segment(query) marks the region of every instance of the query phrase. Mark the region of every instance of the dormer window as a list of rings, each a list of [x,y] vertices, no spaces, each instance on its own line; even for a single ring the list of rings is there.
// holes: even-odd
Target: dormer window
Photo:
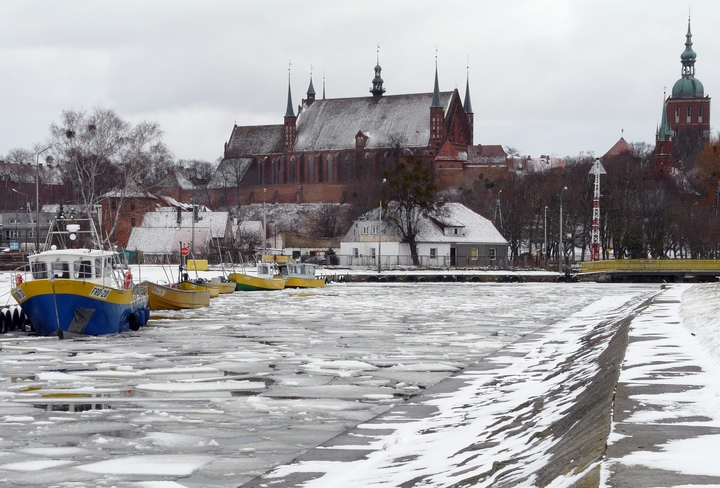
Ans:
[[[448,236],[462,236],[463,234],[463,228],[461,227],[454,227],[450,226],[445,228],[445,235]]]
[[[367,143],[368,137],[369,136],[361,131],[360,131],[355,135],[356,141],[356,150],[361,150],[365,148]]]

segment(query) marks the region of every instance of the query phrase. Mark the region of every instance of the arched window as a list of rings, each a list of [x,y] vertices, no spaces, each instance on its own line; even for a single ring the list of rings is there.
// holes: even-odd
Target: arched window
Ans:
[[[328,184],[333,182],[333,169],[332,164],[333,166],[333,160],[331,155],[328,155],[327,160],[327,180]]]
[[[371,161],[370,155],[367,153],[365,154],[364,163],[364,177],[365,179],[369,179],[370,175]]]
[[[691,123],[691,119],[692,109],[689,105],[686,109],[686,123]]]
[[[675,107],[675,123],[679,123],[680,119],[680,109],[679,107]]]
[[[290,178],[290,182],[292,183],[296,183],[296,175],[297,165],[296,158],[293,156],[291,159]]]

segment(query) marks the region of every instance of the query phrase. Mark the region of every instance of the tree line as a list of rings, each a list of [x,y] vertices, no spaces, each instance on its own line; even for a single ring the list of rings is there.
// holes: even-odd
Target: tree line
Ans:
[[[693,258],[704,259],[720,257],[720,227],[718,223],[718,208],[720,193],[720,145],[715,138],[700,154],[694,166],[664,173],[655,168],[651,146],[641,143],[633,144],[633,151],[601,160],[607,173],[601,176],[600,219],[601,258]],[[591,153],[582,153],[578,156],[564,158],[565,169],[536,172],[506,172],[484,175],[456,193],[457,199],[482,215],[492,220],[509,243],[511,258],[515,260],[545,258],[557,260],[560,255],[565,263],[588,259],[591,240],[594,187],[594,175],[590,173],[596,157]],[[563,208],[562,229],[559,228],[561,197]]]
[[[559,170],[518,172],[504,169],[487,172],[460,188],[438,193],[430,172],[415,158],[396,154],[394,165],[382,174],[388,183],[360,181],[351,206],[325,205],[309,225],[310,233],[319,237],[335,237],[343,235],[353,219],[377,206],[382,199],[386,220],[395,223],[403,240],[413,245],[417,231],[414,227],[417,215],[440,211],[441,199],[460,202],[493,221],[508,242],[512,259],[561,259],[565,262],[588,259],[592,227],[593,177],[589,172],[596,158],[591,152],[564,158],[565,167]],[[716,137],[700,154],[695,166],[670,173],[660,173],[654,167],[651,145],[634,143],[632,152],[602,160],[607,173],[601,177],[601,245],[603,258],[718,258],[720,253],[720,232],[717,224],[720,193],[720,145]],[[68,199],[91,212],[105,194],[121,200],[139,192],[152,191],[180,167],[195,188],[199,202],[212,205],[210,191],[218,178],[233,179],[233,175],[217,175],[217,163],[199,160],[176,161],[163,140],[159,124],[150,122],[129,123],[110,109],[96,108],[90,111],[76,110],[63,111],[58,122],[51,123],[48,139],[31,150],[12,149],[4,159],[28,175],[13,175],[16,181],[33,181],[33,166],[44,148],[42,162],[54,163]],[[563,228],[559,229],[560,199],[563,203]],[[234,190],[240,191],[239,174],[235,176]],[[388,208],[387,201],[399,202]],[[518,153],[510,147],[507,153]]]

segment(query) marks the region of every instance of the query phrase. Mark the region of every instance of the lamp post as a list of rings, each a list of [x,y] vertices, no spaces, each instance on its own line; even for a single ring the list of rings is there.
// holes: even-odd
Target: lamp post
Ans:
[[[543,255],[546,261],[547,261],[547,214],[548,206],[545,206],[544,213],[544,230],[543,251]]]
[[[25,212],[28,213],[29,201],[28,195],[13,188],[12,192],[16,193],[25,197]],[[18,218],[17,212],[16,214],[16,220],[15,218],[16,226],[16,236],[19,240],[18,230],[17,226]],[[25,229],[25,239],[23,239],[23,244],[25,244],[27,239],[26,240],[27,234],[27,229]]]
[[[387,179],[383,179],[381,183],[380,191],[379,208],[379,220],[377,232],[378,234],[378,257],[377,255],[378,263],[378,273],[381,274],[381,238],[382,216],[382,194],[383,186]]]
[[[36,225],[35,246],[36,252],[39,248],[39,231],[40,227],[39,220],[39,159],[40,154],[52,148],[52,145],[47,147],[36,153],[36,216]]]
[[[266,188],[264,188],[263,191],[263,224],[262,249],[262,253],[265,254],[266,244],[266,239],[267,235],[266,230],[266,217],[265,208],[266,192]]]
[[[564,252],[563,245],[563,203],[562,205],[563,192],[568,189],[565,185],[560,193],[560,206],[559,229],[559,239],[558,262],[558,270],[562,275],[562,261]]]

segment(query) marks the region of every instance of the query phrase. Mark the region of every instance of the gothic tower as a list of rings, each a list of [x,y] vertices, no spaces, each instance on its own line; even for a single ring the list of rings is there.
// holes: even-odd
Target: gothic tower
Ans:
[[[437,63],[436,61],[435,77],[432,103],[430,109],[430,144],[439,146],[445,141],[444,112],[440,97],[437,67]]]
[[[688,28],[686,36],[685,49],[681,55],[681,77],[673,86],[671,95],[666,102],[666,113],[668,124],[673,136],[672,152],[673,160],[678,161],[685,167],[692,166],[699,153],[710,138],[710,98],[704,94],[704,88],[701,82],[695,78],[695,68],[696,54],[692,48],[690,20],[688,18]]]
[[[673,146],[673,134],[668,124],[667,115],[667,101],[664,99],[661,123],[656,132],[656,145],[654,151],[654,157],[656,170],[662,173],[667,173],[669,169],[673,166],[672,152]]]

